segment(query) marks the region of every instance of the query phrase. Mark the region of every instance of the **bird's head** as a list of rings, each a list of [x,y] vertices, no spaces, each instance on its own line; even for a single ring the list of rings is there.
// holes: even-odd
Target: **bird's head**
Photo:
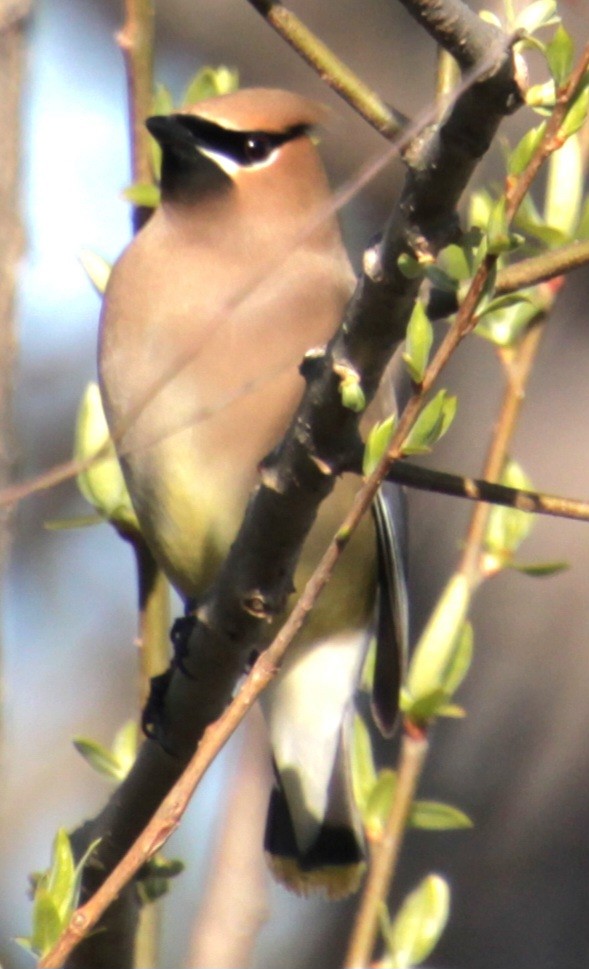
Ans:
[[[180,113],[149,118],[146,123],[149,131],[162,147],[162,167],[161,186],[163,204],[198,205],[212,196],[221,196],[229,192],[237,194],[246,209],[261,210],[274,204],[309,210],[309,205],[324,200],[328,191],[324,172],[310,135],[315,126],[325,118],[325,109],[320,105],[297,94],[278,89],[243,89],[225,96],[204,100]]]

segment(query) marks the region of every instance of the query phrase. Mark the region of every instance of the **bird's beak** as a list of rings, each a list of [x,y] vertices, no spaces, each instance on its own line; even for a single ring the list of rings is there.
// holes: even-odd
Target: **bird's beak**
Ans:
[[[161,147],[163,156],[161,180],[162,196],[164,201],[174,199],[186,202],[197,201],[205,194],[222,192],[231,187],[232,182],[221,165],[208,149],[208,129],[218,130],[217,126],[178,114],[149,117],[145,122],[148,130]],[[205,128],[204,137],[201,131],[201,126]]]
[[[180,150],[184,147],[195,147],[195,141],[193,135],[183,123],[178,115],[157,115],[147,118],[145,123],[148,130],[163,149]]]

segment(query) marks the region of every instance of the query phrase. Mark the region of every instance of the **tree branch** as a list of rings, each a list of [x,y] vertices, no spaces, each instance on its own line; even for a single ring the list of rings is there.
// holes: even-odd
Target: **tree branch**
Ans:
[[[564,274],[568,274],[571,270],[585,266],[589,263],[589,240],[583,241],[574,241],[557,249],[553,249],[502,268],[497,274],[496,287],[497,294],[509,293],[547,281]]]
[[[131,165],[133,181],[148,184],[153,181],[149,150],[149,135],[144,123],[151,111],[153,88],[154,25],[155,15],[153,0],[125,0],[126,19],[123,26],[116,36],[117,42],[124,56],[127,80],[128,98],[129,129],[131,133]],[[133,206],[133,228],[136,233],[151,215],[151,209]]]
[[[519,414],[525,398],[525,390],[543,331],[543,325],[537,322],[525,332],[514,354],[502,357],[507,383],[502,404],[484,466],[484,477],[495,482],[502,473]],[[463,553],[459,569],[466,577],[471,589],[475,589],[485,576],[482,565],[482,550],[491,506],[485,503],[478,503],[473,510],[464,545]]]
[[[471,69],[486,59],[490,54],[492,58],[499,58],[502,46],[501,35],[489,24],[483,21],[461,0],[399,0],[407,11],[430,35],[440,46],[453,56],[463,71]]]
[[[408,487],[491,504],[506,506],[526,512],[589,522],[589,501],[573,499],[513,488],[484,479],[465,477],[422,467],[403,461],[398,461],[391,466],[386,478]]]
[[[392,109],[349,68],[317,37],[313,34],[297,16],[276,0],[247,0],[281,37],[318,73],[320,77],[372,126],[387,138],[392,139],[400,132],[405,122],[403,116]]]
[[[0,75],[3,79],[0,107],[0,139],[3,146],[2,161],[0,168],[0,433],[0,490],[7,486],[12,476],[15,456],[14,448],[12,414],[13,376],[17,342],[15,312],[16,274],[23,247],[23,238],[19,215],[18,196],[20,173],[20,117],[24,54],[24,25],[30,9],[30,2],[15,2],[0,0]],[[10,510],[0,513],[0,581],[3,577],[9,552],[11,519]]]
[[[373,853],[359,908],[357,912],[350,944],[345,960],[343,969],[362,969],[369,964],[378,931],[378,921],[380,909],[394,875],[404,837],[405,830],[417,787],[428,752],[427,733],[415,729],[412,725],[406,723],[401,745],[395,794],[383,835]]]

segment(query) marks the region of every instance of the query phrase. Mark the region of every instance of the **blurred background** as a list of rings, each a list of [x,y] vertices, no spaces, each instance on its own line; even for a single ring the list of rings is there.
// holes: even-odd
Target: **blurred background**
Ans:
[[[421,790],[424,797],[446,800],[469,813],[476,825],[467,833],[411,833],[407,842],[392,905],[429,870],[448,877],[453,893],[451,922],[431,964],[444,969],[573,969],[589,961],[589,614],[586,591],[589,562],[589,525],[541,519],[520,555],[527,561],[568,560],[569,571],[544,581],[509,572],[484,586],[474,608],[476,660],[460,696],[469,716],[438,726]],[[100,809],[110,790],[82,761],[70,741],[79,734],[110,743],[116,730],[135,711],[137,686],[133,564],[130,551],[106,525],[77,531],[48,531],[43,523],[87,512],[72,482],[22,502],[17,511],[10,569],[4,592],[4,622],[0,901],[0,963],[9,969],[33,964],[11,939],[29,932],[28,873],[45,867],[56,827],[73,827]],[[16,393],[18,480],[25,479],[70,456],[76,407],[86,383],[94,378],[98,301],[77,259],[85,246],[113,261],[130,236],[129,208],[120,195],[129,179],[124,70],[113,36],[123,17],[120,3],[107,0],[40,0],[30,21],[23,109],[23,219],[26,237],[18,306],[19,346]],[[382,142],[299,61],[244,0],[167,0],[158,12],[157,75],[179,98],[189,78],[201,65],[226,63],[239,69],[242,85],[282,85],[321,99],[334,109],[322,148],[334,186],[343,183],[382,148]],[[539,489],[571,496],[588,496],[584,417],[589,408],[588,271],[571,275],[547,328],[514,444],[514,453]],[[338,0],[338,4],[296,0],[296,12],[393,105],[411,116],[427,106],[433,94],[434,46],[391,0]],[[188,866],[164,904],[162,969],[191,965],[190,939],[220,830],[226,787],[240,761],[239,737],[213,766],[165,854],[182,857]],[[269,918],[260,933],[252,961],[255,968],[300,969],[340,965],[354,905],[301,900],[268,883]],[[501,394],[501,378],[490,344],[472,338],[455,356],[443,384],[460,395],[457,421],[429,464],[474,476],[480,469]],[[410,495],[412,624],[414,640],[456,562],[470,509],[457,500],[418,493]],[[356,265],[362,248],[381,225],[400,185],[401,165],[394,163],[342,213],[346,238]],[[586,4],[568,0],[561,13],[579,48],[588,39]],[[495,147],[476,179],[500,178],[500,147]],[[532,120],[524,110],[504,128],[513,144]]]

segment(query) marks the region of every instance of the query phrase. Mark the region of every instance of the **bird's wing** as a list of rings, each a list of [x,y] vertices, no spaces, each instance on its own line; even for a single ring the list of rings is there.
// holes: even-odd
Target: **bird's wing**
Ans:
[[[405,496],[401,487],[384,481],[372,505],[377,537],[378,587],[376,625],[376,651],[372,693],[372,707],[375,720],[384,735],[389,737],[394,727],[398,710],[398,696],[407,661],[408,643],[407,558],[407,525]]]

